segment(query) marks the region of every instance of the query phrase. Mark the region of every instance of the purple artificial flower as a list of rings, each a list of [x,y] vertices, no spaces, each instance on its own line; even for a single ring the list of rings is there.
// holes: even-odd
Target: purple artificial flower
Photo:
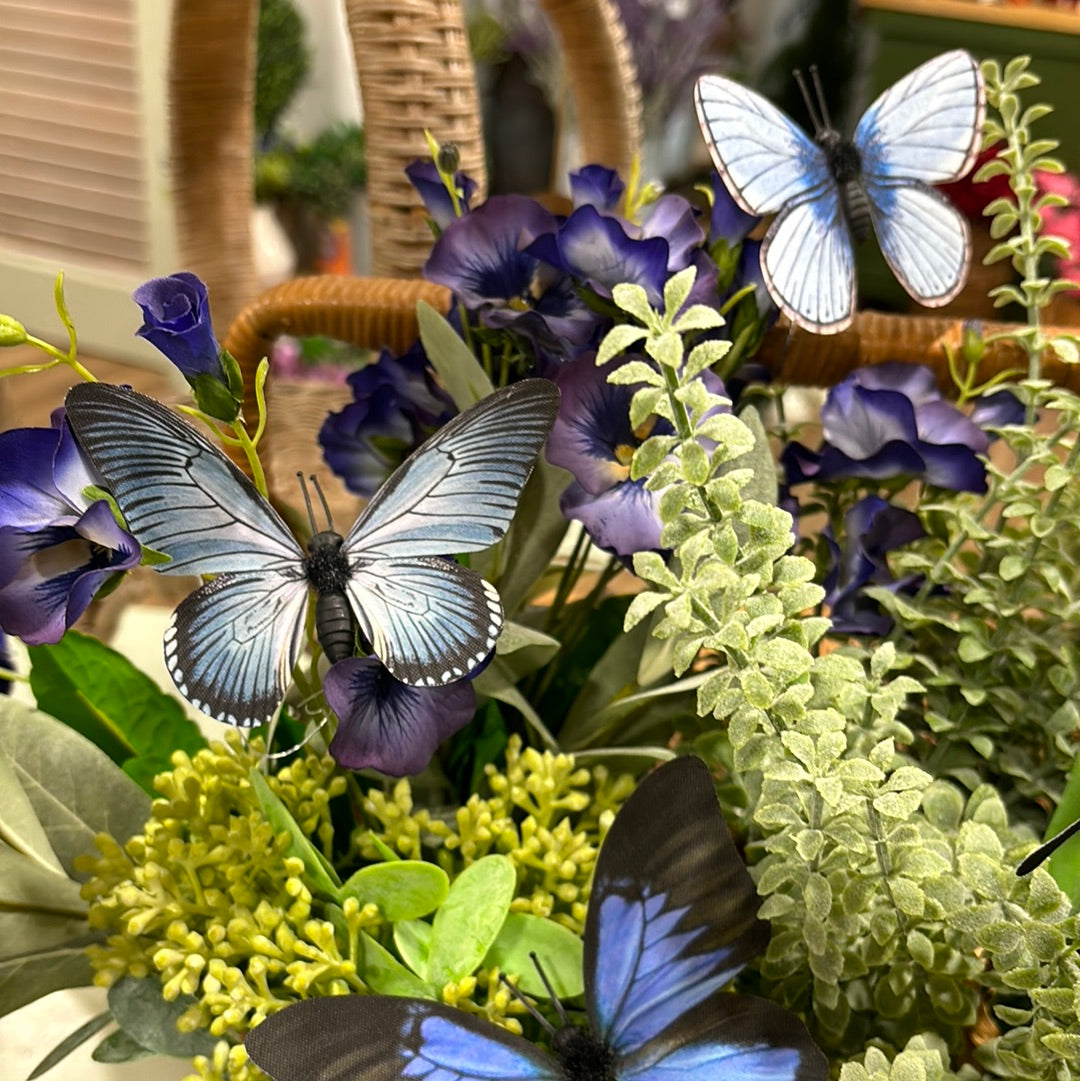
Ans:
[[[637,240],[629,235],[619,218],[602,214],[594,206],[586,205],[575,210],[558,229],[552,228],[527,248],[529,254],[555,267],[563,273],[586,284],[600,296],[610,298],[612,288],[619,283],[628,282],[643,286],[653,306],[661,304],[668,269],[669,245],[661,236]]]
[[[117,523],[107,500],[88,500],[83,490],[102,483],[82,457],[61,408],[54,413],[52,429],[15,429],[0,434],[0,628],[31,645],[56,643],[84,611],[99,588],[116,572],[127,570],[141,562],[140,544]]]
[[[200,375],[208,376],[221,383],[226,383],[226,377],[220,360],[220,349],[212,328],[206,286],[195,274],[179,272],[169,276],[149,280],[138,287],[131,296],[143,311],[144,324],[137,332],[166,356],[190,382]]]
[[[592,206],[601,212],[614,212],[625,191],[625,185],[615,170],[599,165],[588,165],[569,174],[572,201],[574,209],[587,205]]]
[[[478,312],[483,322],[491,327],[517,329],[530,336],[558,339],[579,346],[592,336],[597,320],[574,294],[570,280],[527,249],[538,236],[556,231],[556,218],[534,200],[518,195],[494,196],[466,216],[450,223],[436,242],[423,271],[426,277],[449,287],[468,310]]]
[[[883,586],[895,592],[907,591],[917,587],[921,576],[909,576],[901,580],[893,579],[885,553],[911,543],[925,535],[918,517],[910,511],[890,504],[876,495],[861,498],[845,515],[843,549],[836,541],[830,525],[822,533],[832,555],[833,564],[824,584],[826,592],[825,603],[830,609],[834,629],[840,633],[881,636],[891,631],[893,620],[864,590],[866,586]]]
[[[318,438],[325,460],[334,473],[341,477],[350,491],[369,499],[404,459],[455,413],[453,401],[431,376],[424,348],[418,343],[399,358],[384,349],[377,360],[347,377],[355,399],[340,411],[329,415],[321,427]]]
[[[1020,425],[1025,422],[1026,413],[1024,405],[1011,391],[1002,389],[975,399],[970,417],[973,423],[982,428],[997,428]]]
[[[625,561],[637,551],[661,550],[660,492],[647,490],[643,480],[630,480],[630,464],[635,449],[651,434],[672,434],[671,424],[660,418],[651,418],[648,430],[630,430],[629,403],[638,386],[609,384],[607,374],[623,362],[618,359],[598,368],[592,355],[586,355],[563,367],[554,378],[560,389],[559,411],[547,443],[546,456],[551,463],[568,470],[575,478],[559,502],[565,516],[582,524],[595,544]],[[710,392],[724,394],[722,382],[709,371],[703,374]]]
[[[460,215],[455,214],[453,201],[432,159],[416,159],[403,170],[421,198],[428,213],[440,231],[444,229]],[[476,182],[460,170],[453,174],[453,181],[459,194],[459,210],[462,215],[469,211],[469,204],[477,189]]]
[[[925,366],[891,362],[858,369],[830,390],[821,412],[824,441],[820,454],[797,443],[788,444],[782,456],[790,484],[853,477],[881,480],[913,476],[947,490],[986,492],[985,469],[978,456],[987,452],[991,438],[961,411],[940,396],[932,372]]]
[[[414,687],[396,680],[375,657],[348,658],[333,665],[325,675],[323,689],[328,704],[340,720],[329,750],[338,764],[352,770],[371,768],[395,777],[419,773],[426,767],[439,744],[466,725],[476,711],[475,691],[468,679],[438,687]]]
[[[746,212],[738,206],[718,172],[713,170],[711,177],[711,200],[709,234],[710,247],[714,246],[722,239],[729,250],[744,241],[761,219]]]

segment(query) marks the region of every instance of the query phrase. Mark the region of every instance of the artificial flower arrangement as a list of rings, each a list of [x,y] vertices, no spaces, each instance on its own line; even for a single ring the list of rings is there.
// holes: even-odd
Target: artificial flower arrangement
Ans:
[[[29,683],[37,710],[4,699],[0,732],[0,1002],[6,1012],[56,989],[93,982],[109,987],[108,1009],[43,1058],[40,1072],[112,1025],[93,1053],[102,1062],[162,1053],[191,1057],[198,1078],[304,1076],[621,1078],[667,1076],[881,1079],[1073,1078],[1080,1060],[1080,857],[1066,847],[1023,877],[1015,869],[1043,835],[1079,815],[1076,614],[1080,398],[1040,378],[1044,350],[1075,362],[1076,338],[1043,334],[1038,313],[1068,283],[1046,276],[1043,261],[1069,252],[1039,227],[1055,196],[1036,196],[1032,172],[1060,169],[1030,129],[1045,107],[1020,108],[1019,93],[1036,83],[1023,61],[981,67],[992,115],[982,137],[1000,151],[981,171],[1007,177],[1010,191],[991,204],[994,258],[1011,260],[1021,279],[998,295],[1027,309],[1027,371],[980,379],[984,341],[974,325],[950,357],[955,405],[923,368],[888,365],[858,371],[828,392],[816,447],[785,421],[784,396],[750,361],[776,311],[762,282],[755,218],[716,180],[704,219],[686,202],[589,167],[572,178],[574,211],[560,219],[525,197],[494,197],[478,205],[447,154],[413,171],[438,233],[425,273],[455,293],[451,320],[421,312],[422,341],[404,358],[381,357],[349,378],[356,398],[318,433],[327,460],[369,504],[343,538],[310,492],[304,551],[269,504],[258,451],[266,417],[242,418],[240,371],[214,337],[203,283],[184,273],[139,288],[145,334],[188,378],[196,405],[185,410],[245,462],[249,481],[179,414],[126,389],[100,386],[80,363],[59,285],[56,306],[71,335],[68,351],[30,337],[14,318],[0,316],[0,343],[37,348],[81,377],[49,427],[0,434],[0,628],[29,645]],[[138,564],[211,576],[175,612],[164,651],[180,693],[236,727],[208,743],[172,696],[72,623]]]

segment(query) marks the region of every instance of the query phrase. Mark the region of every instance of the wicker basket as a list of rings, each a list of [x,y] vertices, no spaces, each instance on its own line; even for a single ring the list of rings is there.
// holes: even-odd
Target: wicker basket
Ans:
[[[462,168],[477,181],[481,198],[487,187],[479,102],[460,0],[343,0],[365,111],[368,201],[375,275],[408,278],[417,276],[431,246],[422,204],[402,171],[407,162],[428,153],[424,129],[459,146]],[[171,142],[180,264],[208,282],[218,325],[228,325],[257,291],[251,241],[254,50],[257,0],[185,0],[174,5],[170,75]],[[612,0],[539,0],[562,44],[569,87],[574,101],[585,160],[626,171],[640,143],[641,101],[629,45]]]

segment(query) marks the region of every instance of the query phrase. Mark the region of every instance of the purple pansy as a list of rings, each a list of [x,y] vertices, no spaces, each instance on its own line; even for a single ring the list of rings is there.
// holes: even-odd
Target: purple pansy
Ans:
[[[444,229],[459,216],[455,211],[452,199],[432,159],[417,159],[404,168],[406,175],[420,196],[430,216],[440,231]],[[469,209],[469,204],[477,189],[476,182],[460,170],[453,174],[453,181],[459,194],[459,212],[464,215]]]
[[[592,336],[597,319],[576,296],[567,277],[526,249],[539,236],[556,231],[556,218],[534,200],[518,195],[493,196],[471,213],[450,223],[436,242],[423,271],[426,277],[449,287],[468,310],[477,312],[487,326],[520,330],[531,337],[538,332],[579,346]]]
[[[439,744],[466,725],[475,713],[475,691],[468,679],[434,688],[409,686],[395,679],[375,657],[345,659],[334,664],[325,675],[323,688],[327,702],[339,719],[338,728],[330,746],[330,753],[341,766],[354,770],[372,768],[397,777],[419,773],[426,767]]]
[[[592,355],[586,355],[563,367],[555,377],[560,389],[559,411],[547,444],[546,457],[553,464],[568,470],[575,479],[563,494],[560,505],[565,516],[582,524],[595,544],[625,560],[638,551],[659,550],[662,525],[659,513],[660,492],[647,490],[643,480],[630,480],[630,464],[634,451],[651,434],[672,434],[671,424],[662,419],[653,419],[647,431],[630,429],[629,403],[638,386],[613,385],[607,381],[607,374],[622,363],[621,358],[598,368]],[[724,394],[722,382],[709,371],[703,375],[710,392]]]
[[[399,358],[384,349],[377,361],[347,377],[355,400],[325,419],[318,437],[326,462],[352,492],[369,499],[404,459],[455,413],[451,399],[430,374],[426,354],[418,343]]]
[[[132,297],[143,311],[144,324],[136,333],[150,342],[172,362],[189,381],[203,375],[225,383],[225,377],[220,358],[220,349],[212,328],[206,285],[193,273],[179,272],[169,276],[148,280],[135,290]]]
[[[830,609],[834,629],[840,633],[882,636],[891,630],[893,621],[877,602],[864,592],[866,586],[883,586],[895,592],[914,589],[920,580],[917,576],[909,576],[901,580],[894,579],[887,563],[886,553],[911,543],[925,535],[918,517],[910,511],[890,504],[878,496],[870,495],[861,499],[850,508],[844,517],[844,540],[843,549],[836,541],[830,526],[822,533],[832,555],[833,565],[824,584],[826,592],[825,603]]]
[[[615,210],[625,191],[625,185],[615,170],[599,165],[589,165],[569,174],[572,201],[574,208],[589,205],[602,212],[610,212]]]
[[[858,369],[830,390],[821,411],[824,440],[821,452],[814,452],[798,443],[789,444],[782,456],[790,484],[853,477],[881,480],[903,477],[915,477],[942,488],[960,491],[986,492],[985,469],[978,456],[986,453],[991,438],[967,416],[940,396],[932,372],[924,366],[892,362]]]
[[[1019,425],[1025,422],[1025,406],[1012,392],[1003,389],[980,397],[974,400],[971,416],[972,422],[983,428],[996,428]]]
[[[730,250],[744,241],[761,219],[742,210],[734,200],[718,172],[714,170],[711,175],[711,200],[709,234],[709,245],[714,245],[722,239]]]
[[[54,412],[52,429],[15,429],[0,434],[0,628],[32,645],[57,642],[82,613],[109,576],[139,564],[142,550],[137,541],[117,524],[107,500],[90,501],[84,494],[85,488],[102,483],[83,459],[61,409]]]

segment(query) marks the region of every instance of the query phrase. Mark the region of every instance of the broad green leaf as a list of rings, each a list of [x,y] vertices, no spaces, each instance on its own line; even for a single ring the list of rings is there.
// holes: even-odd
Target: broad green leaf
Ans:
[[[80,886],[63,872],[45,868],[5,845],[0,844],[0,909],[7,907],[24,910],[30,909],[75,918],[86,915],[87,906],[80,896]]]
[[[1075,906],[1080,906],[1080,841],[1073,837],[1064,843],[1048,860],[1046,867],[1060,887],[1070,898]],[[1045,840],[1050,839],[1080,817],[1080,758],[1074,758],[1070,775],[1060,802],[1048,824]]]
[[[40,1062],[28,1076],[27,1081],[33,1081],[51,1069],[94,1035],[113,1021],[112,1014],[106,1011],[91,1019],[64,1039]]]
[[[186,715],[178,699],[161,691],[157,684],[122,655],[92,637],[71,631],[56,645],[31,647],[28,652],[31,663],[30,684],[40,709],[57,718],[97,744],[118,765],[147,754],[158,761],[178,748],[192,754],[207,745],[197,726]]]
[[[341,899],[340,893],[341,885],[336,872],[301,829],[285,806],[270,788],[265,778],[257,768],[251,768],[249,778],[263,814],[276,833],[287,832],[290,837],[289,854],[303,860],[308,881],[312,888],[337,901]]]
[[[478,693],[485,694],[518,710],[529,725],[548,749],[557,751],[560,745],[535,709],[518,688],[510,671],[504,668],[502,660],[496,656],[480,676],[473,681]]]
[[[405,963],[423,980],[427,980],[428,962],[433,934],[432,924],[421,920],[397,922],[393,928],[394,943]]]
[[[358,941],[361,952],[360,965],[360,976],[373,991],[382,994],[411,997],[432,998],[436,997],[432,989],[418,976],[411,972],[368,934],[361,932]]]
[[[516,875],[512,862],[503,855],[487,855],[466,868],[452,884],[448,896],[436,914],[433,923],[433,933],[427,968],[427,981],[438,990],[449,982],[455,982],[472,973],[480,964],[496,938],[506,918],[514,894]]]
[[[362,905],[375,903],[386,920],[393,923],[404,920],[414,920],[435,910],[445,900],[449,887],[448,877],[440,867],[424,861],[408,860],[397,860],[361,868],[346,881],[339,892],[342,899],[352,896]]]
[[[14,911],[0,908],[0,962],[17,958],[25,959],[33,954],[46,952],[74,941],[97,937],[97,932],[91,934],[87,925],[84,901],[83,906],[84,911],[78,915],[68,915],[40,910]]]
[[[108,1064],[118,1064],[136,1061],[154,1056],[155,1052],[141,1045],[127,1033],[121,1029],[113,1032],[97,1045],[91,1055],[92,1061]]]
[[[177,1027],[178,1019],[197,1001],[190,995],[181,995],[171,1001],[166,1001],[162,994],[162,984],[155,978],[138,979],[124,977],[109,988],[108,1003],[111,1012],[121,1029],[137,1043],[155,1053],[187,1058],[197,1055],[212,1055],[216,1042],[215,1038],[203,1029],[182,1033]]]
[[[494,392],[493,384],[467,345],[442,315],[424,301],[417,301],[417,316],[421,341],[429,360],[459,411],[462,411]]]
[[[538,630],[523,624],[508,621],[504,625],[496,645],[496,655],[503,669],[510,674],[514,682],[544,665],[559,651],[561,645],[558,640]]]
[[[67,874],[80,880],[85,876],[74,874],[73,861],[79,855],[94,852],[94,835],[104,831],[122,843],[142,830],[149,816],[150,798],[119,770],[98,747],[60,721],[5,698],[0,701],[0,757],[12,767],[4,773],[9,784],[14,777],[30,803],[56,855]],[[8,793],[0,787],[0,806],[8,804]]]
[[[63,869],[34,810],[33,806],[18,780],[13,764],[7,757],[0,755],[0,840],[43,869],[63,873]]]
[[[93,972],[85,950],[88,945],[102,942],[105,936],[87,931],[83,937],[68,939],[51,947],[6,958],[0,962],[0,1015],[5,1015],[54,991],[70,987],[85,986],[92,982]],[[6,929],[8,913],[2,913],[0,917],[0,929]]]
[[[518,976],[517,986],[523,993],[545,999],[549,994],[529,954],[534,952],[558,999],[567,1000],[583,993],[583,942],[577,935],[554,921],[530,914],[513,912],[508,914],[502,928],[484,960],[484,968],[497,967],[505,974]]]

